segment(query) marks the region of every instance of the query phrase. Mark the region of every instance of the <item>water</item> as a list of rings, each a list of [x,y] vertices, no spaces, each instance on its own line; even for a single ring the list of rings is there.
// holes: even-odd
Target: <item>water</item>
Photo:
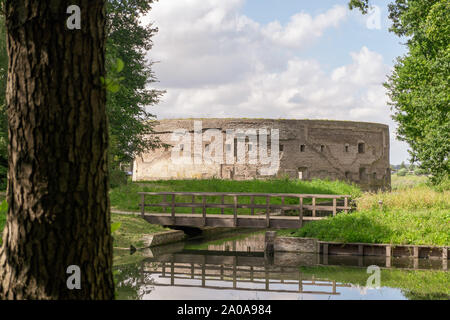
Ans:
[[[328,256],[312,254],[276,253],[271,257],[264,254],[264,233],[238,235],[227,239],[190,241],[139,251],[131,255],[127,252],[115,252],[115,274],[119,299],[168,300],[249,300],[268,299],[292,300],[353,299],[359,300],[382,299],[450,299],[450,278],[448,272],[443,270],[442,260],[416,260],[408,258],[393,258],[388,269],[384,257]],[[367,272],[370,265],[372,269],[371,273]]]

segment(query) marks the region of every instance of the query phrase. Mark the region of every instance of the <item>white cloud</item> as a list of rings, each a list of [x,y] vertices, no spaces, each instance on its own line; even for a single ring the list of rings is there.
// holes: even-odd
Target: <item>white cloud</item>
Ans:
[[[245,0],[220,1],[216,0],[179,0],[173,1],[157,2],[147,21],[154,21],[160,32],[154,38],[155,45],[150,54],[150,59],[161,62],[153,67],[162,87],[167,91],[159,105],[152,108],[152,112],[160,118],[191,117],[246,117],[332,119],[391,123],[385,90],[382,85],[389,70],[381,55],[364,46],[358,52],[349,52],[352,62],[327,73],[317,60],[301,58],[302,50],[321,38],[329,28],[336,28],[347,18],[347,9],[338,5],[314,17],[304,12],[293,15],[284,26],[277,21],[262,25],[243,15],[240,10]]]
[[[269,23],[262,31],[265,36],[272,40],[275,44],[284,46],[297,48],[302,47],[306,44],[310,43],[313,39],[320,37],[327,28],[332,27],[337,27],[345,18],[347,14],[347,10],[342,6],[334,6],[333,8],[322,14],[312,17],[308,14],[303,12],[293,15],[288,24],[284,27],[277,21]]]

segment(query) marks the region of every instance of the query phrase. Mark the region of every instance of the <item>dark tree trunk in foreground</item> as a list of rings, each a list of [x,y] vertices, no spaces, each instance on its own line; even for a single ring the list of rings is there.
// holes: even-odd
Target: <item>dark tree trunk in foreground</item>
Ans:
[[[7,101],[9,125],[9,169],[8,198],[9,208],[0,257],[0,299],[112,299],[114,295],[114,286],[112,274],[112,245],[108,193],[106,95],[100,79],[105,70],[105,0],[7,0],[5,5],[8,37],[9,68],[7,92]],[[66,13],[68,7],[75,4],[81,7],[81,30],[68,30],[66,22],[70,15]],[[71,275],[65,272],[71,264],[81,268],[81,290],[68,290],[66,282]]]

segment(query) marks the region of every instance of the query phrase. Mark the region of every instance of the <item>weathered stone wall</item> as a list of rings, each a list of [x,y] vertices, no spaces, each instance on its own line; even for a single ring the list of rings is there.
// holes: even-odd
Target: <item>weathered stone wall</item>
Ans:
[[[267,129],[279,129],[279,167],[274,176],[286,176],[303,179],[324,178],[352,181],[359,184],[365,189],[390,189],[389,148],[389,127],[382,124],[342,121],[310,120],[241,119],[183,119],[181,120],[162,120],[156,128],[156,134],[165,142],[175,147],[176,143],[172,140],[174,131],[178,129],[185,129],[192,134],[191,140],[192,144],[191,150],[192,158],[200,150],[194,150],[194,121],[201,121],[203,132],[209,129],[217,129],[225,135],[227,130]],[[155,150],[136,158],[133,167],[133,180],[178,179],[211,178],[238,179],[268,178],[260,172],[265,166],[259,163],[255,164],[249,164],[249,148],[259,147],[259,139],[255,146],[249,147],[251,138],[246,138],[246,160],[244,164],[193,163],[177,164],[171,160],[172,148]],[[212,141],[204,138],[202,144],[203,152]],[[224,158],[227,150],[235,146],[227,146],[224,138],[223,144]]]

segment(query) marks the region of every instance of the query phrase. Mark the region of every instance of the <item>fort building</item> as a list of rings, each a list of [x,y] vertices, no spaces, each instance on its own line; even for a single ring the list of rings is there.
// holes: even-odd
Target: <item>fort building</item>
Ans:
[[[361,122],[317,120],[247,119],[172,119],[159,121],[153,134],[158,136],[168,147],[147,152],[135,158],[133,165],[133,181],[172,179],[198,179],[213,178],[242,180],[258,178],[283,177],[306,180],[315,179],[343,180],[356,183],[366,190],[389,189],[391,181],[389,154],[389,126],[382,124]]]

